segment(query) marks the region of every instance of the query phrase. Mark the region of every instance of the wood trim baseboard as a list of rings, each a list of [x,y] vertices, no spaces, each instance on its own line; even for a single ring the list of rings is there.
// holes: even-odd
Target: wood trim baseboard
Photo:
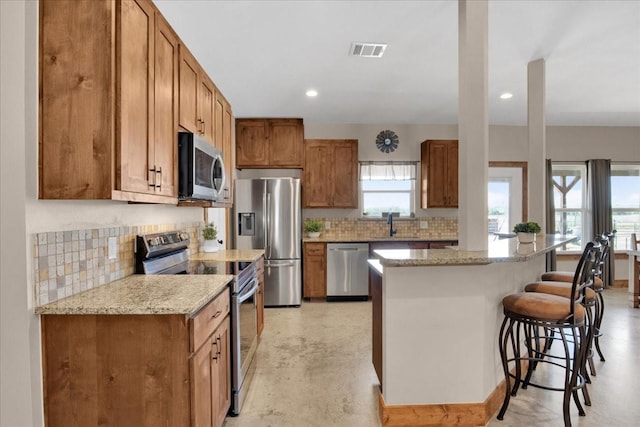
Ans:
[[[379,396],[379,416],[383,427],[453,426],[462,427],[485,426],[492,418],[502,404],[505,392],[505,381],[503,379],[483,403],[432,404],[420,405],[387,405],[381,392]],[[522,361],[522,368],[525,373],[528,365],[528,361]]]

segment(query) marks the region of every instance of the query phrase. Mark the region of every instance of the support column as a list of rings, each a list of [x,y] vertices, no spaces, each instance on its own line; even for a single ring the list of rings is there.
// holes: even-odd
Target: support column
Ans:
[[[487,250],[488,244],[488,89],[488,0],[459,0],[459,100],[458,123],[459,155],[459,198],[458,223],[459,246],[461,250]]]
[[[546,228],[545,201],[545,171],[546,135],[545,106],[545,59],[538,59],[527,64],[527,78],[528,84],[527,88],[528,118],[528,193],[529,197],[528,204],[528,220],[538,222],[545,233]]]

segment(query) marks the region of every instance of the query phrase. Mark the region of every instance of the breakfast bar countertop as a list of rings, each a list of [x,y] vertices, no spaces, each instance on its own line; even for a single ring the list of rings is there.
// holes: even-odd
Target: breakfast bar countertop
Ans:
[[[554,235],[538,235],[535,242],[531,244],[519,244],[516,238],[500,239],[490,236],[488,251],[463,251],[456,249],[401,249],[375,250],[374,254],[378,257],[382,266],[389,267],[424,266],[467,265],[483,265],[500,262],[522,262],[550,251],[578,238],[574,236]]]
[[[183,314],[190,317],[197,313],[202,307],[223,291],[234,278],[230,275],[140,275],[136,274],[68,297],[51,303],[40,306],[35,309],[35,314],[112,314],[116,315],[163,314]]]
[[[191,254],[189,258],[190,260],[199,261],[208,261],[231,262],[254,262],[260,259],[264,254],[264,250],[260,249],[246,250],[231,249],[227,250],[222,250],[215,252],[202,252]]]

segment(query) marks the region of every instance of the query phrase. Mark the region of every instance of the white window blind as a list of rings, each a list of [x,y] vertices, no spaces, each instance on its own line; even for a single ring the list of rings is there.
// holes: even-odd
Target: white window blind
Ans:
[[[417,162],[386,162],[364,161],[360,163],[360,180],[363,181],[371,180],[380,181],[397,181],[416,180],[416,166]]]

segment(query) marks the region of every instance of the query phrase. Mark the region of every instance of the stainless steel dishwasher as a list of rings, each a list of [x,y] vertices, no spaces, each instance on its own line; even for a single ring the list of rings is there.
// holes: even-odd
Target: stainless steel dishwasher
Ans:
[[[368,300],[368,266],[367,262],[369,249],[367,243],[347,243],[331,244],[327,244],[327,301],[364,300]]]

